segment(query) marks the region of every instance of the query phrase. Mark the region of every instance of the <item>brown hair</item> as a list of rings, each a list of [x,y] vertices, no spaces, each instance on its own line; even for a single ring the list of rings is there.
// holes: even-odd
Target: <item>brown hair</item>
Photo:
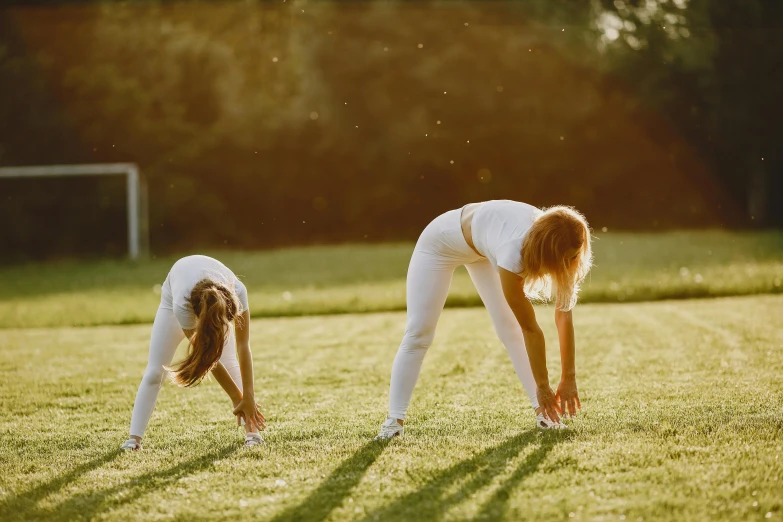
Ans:
[[[537,217],[524,240],[522,248],[523,271],[522,275],[525,279],[525,292],[530,297],[545,301],[554,297],[558,309],[568,311],[576,304],[581,282],[590,270],[592,265],[591,239],[589,226],[583,215],[573,208],[565,206],[556,206],[545,210]],[[575,251],[575,258],[566,258],[571,251]]]
[[[222,282],[204,278],[194,286],[189,297],[189,301],[197,318],[196,332],[191,336],[186,357],[172,368],[172,379],[178,386],[189,387],[196,386],[217,363],[221,356],[231,324],[238,316],[241,306],[234,289]]]

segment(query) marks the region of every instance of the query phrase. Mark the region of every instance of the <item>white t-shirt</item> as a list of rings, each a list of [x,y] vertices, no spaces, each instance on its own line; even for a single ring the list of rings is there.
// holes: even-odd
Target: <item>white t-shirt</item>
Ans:
[[[536,217],[542,213],[540,209],[524,203],[507,200],[491,200],[483,203],[474,213],[471,225],[472,240],[478,252],[490,260],[493,266],[502,268],[518,275],[522,275],[522,244]]]
[[[196,329],[197,319],[189,300],[192,289],[200,280],[209,279],[221,281],[234,289],[239,299],[242,309],[239,313],[249,310],[246,287],[229,268],[219,261],[210,257],[201,255],[193,255],[178,260],[172,267],[162,287],[161,294],[161,308],[173,310],[175,317],[182,328],[186,330]]]

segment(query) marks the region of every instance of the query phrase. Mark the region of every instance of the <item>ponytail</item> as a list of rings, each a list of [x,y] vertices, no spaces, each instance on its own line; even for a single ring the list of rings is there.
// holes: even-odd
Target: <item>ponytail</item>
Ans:
[[[237,317],[240,307],[238,298],[234,290],[222,282],[205,279],[200,281],[193,287],[189,300],[198,320],[195,333],[191,336],[186,357],[172,368],[172,380],[178,385],[184,387],[195,387],[217,363],[221,356],[232,321]]]

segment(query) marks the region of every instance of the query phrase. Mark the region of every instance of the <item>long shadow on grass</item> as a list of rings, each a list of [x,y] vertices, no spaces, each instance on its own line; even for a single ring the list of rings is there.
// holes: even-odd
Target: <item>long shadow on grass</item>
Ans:
[[[159,490],[185,476],[198,472],[211,466],[214,461],[226,458],[242,447],[237,444],[231,444],[215,451],[211,451],[197,458],[184,462],[165,470],[146,473],[118,485],[105,489],[78,494],[71,497],[50,509],[35,509],[22,513],[14,513],[20,518],[72,519],[77,518],[89,520],[106,511],[134,501],[150,491]]]
[[[538,447],[522,462],[512,476],[508,478],[487,504],[482,511],[504,513],[510,490],[526,477],[534,472],[554,445],[564,439],[567,435],[554,433],[541,433],[536,429],[512,437],[501,443],[438,473],[419,489],[401,497],[390,504],[367,514],[364,521],[395,519],[404,520],[437,520],[443,518],[450,508],[464,500],[489,484],[495,476],[504,471],[508,462],[516,457],[527,446],[539,441]],[[456,492],[446,495],[446,491],[473,474]]]
[[[363,446],[349,458],[345,460],[303,501],[298,505],[286,510],[274,518],[272,522],[296,521],[300,522],[315,522],[325,520],[334,509],[338,507],[360,481],[368,469],[388,445],[388,441],[370,441]]]
[[[512,474],[500,486],[486,503],[482,507],[480,512],[476,518],[480,519],[499,520],[507,518],[507,504],[513,490],[528,476],[535,472],[556,441],[563,438],[562,434],[558,439],[547,437],[542,441],[541,445],[523,460]]]
[[[67,473],[51,479],[31,489],[10,498],[0,504],[0,520],[10,520],[15,517],[20,519],[27,518],[26,514],[36,512],[38,502],[73,482],[83,475],[112,461],[119,456],[119,452],[115,449],[97,457],[73,469]]]

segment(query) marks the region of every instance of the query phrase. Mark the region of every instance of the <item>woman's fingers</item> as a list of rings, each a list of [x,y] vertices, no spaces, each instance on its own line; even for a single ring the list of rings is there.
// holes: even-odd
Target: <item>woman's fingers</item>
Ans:
[[[553,402],[553,403],[546,406],[545,410],[549,419],[554,422],[559,422],[559,418],[556,405],[556,402]]]
[[[563,416],[575,417],[578,411],[581,410],[581,404],[576,393],[571,394],[566,392],[556,394],[551,407],[556,412],[553,416],[550,412],[549,406],[543,406],[548,417],[553,421],[558,413]]]
[[[243,419],[248,430],[253,431],[258,431],[265,426],[265,419],[260,410],[260,407],[257,403],[252,406],[241,404],[234,409],[234,413],[236,416],[238,425],[241,425]]]
[[[265,428],[266,424],[265,422],[266,420],[260,409],[260,405],[256,404],[256,412],[258,417],[259,425],[261,428]]]
[[[558,395],[559,402],[559,406],[561,411],[561,413],[566,414],[568,410],[567,407],[567,400],[564,396],[560,395]]]
[[[564,410],[564,405],[561,407],[559,403],[562,399],[557,395],[553,391],[549,386],[540,386],[537,390],[537,395],[540,407],[545,417],[551,421],[556,422],[560,422],[560,416]]]

